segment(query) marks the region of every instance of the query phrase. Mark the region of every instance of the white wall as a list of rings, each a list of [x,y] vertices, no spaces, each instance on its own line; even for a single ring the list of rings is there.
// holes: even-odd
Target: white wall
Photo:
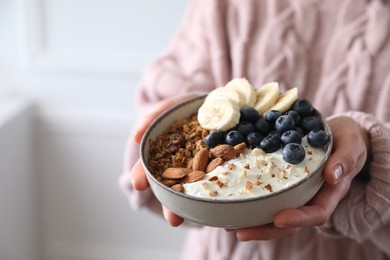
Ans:
[[[36,255],[37,241],[35,237],[37,233],[36,225],[37,223],[35,203],[36,188],[34,184],[34,164],[32,158],[33,136],[30,106],[24,101],[19,100],[5,101],[0,102],[0,212],[0,259],[11,260],[31,259],[31,256]]]
[[[34,104],[34,118],[36,129],[34,148],[36,188],[37,192],[34,207],[38,212],[38,221],[36,225],[37,259],[60,260],[127,259],[174,259],[178,257],[185,231],[171,228],[160,219],[146,212],[136,213],[130,210],[124,197],[117,188],[117,179],[122,169],[122,157],[124,145],[130,128],[137,119],[134,113],[133,102],[134,89],[144,67],[150,60],[162,51],[177,28],[188,1],[176,0],[167,1],[157,0],[0,0],[0,94],[4,99],[27,98]],[[16,133],[7,133],[13,137]]]

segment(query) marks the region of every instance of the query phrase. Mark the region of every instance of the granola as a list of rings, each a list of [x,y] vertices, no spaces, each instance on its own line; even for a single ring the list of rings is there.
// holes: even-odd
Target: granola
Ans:
[[[195,114],[190,117],[191,118],[178,120],[156,138],[156,140],[149,140],[150,144],[149,161],[149,168],[157,179],[161,181],[162,174],[166,169],[172,167],[185,168],[189,166],[191,161],[197,152],[202,148],[206,147],[206,146],[203,140],[208,135],[209,131],[204,129],[200,126]]]

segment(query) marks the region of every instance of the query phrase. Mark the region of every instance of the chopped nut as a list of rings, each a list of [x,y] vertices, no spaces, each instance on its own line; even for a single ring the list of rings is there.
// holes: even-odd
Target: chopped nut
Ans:
[[[266,163],[264,160],[260,160],[256,159],[255,162],[255,167],[257,167],[259,169],[267,164]]]
[[[264,186],[269,192],[273,192],[272,187],[270,184],[268,184]]]
[[[219,172],[223,175],[227,175],[229,172],[229,170],[224,168]]]
[[[219,178],[218,182],[219,181],[225,186],[227,186],[227,179],[223,177]]]
[[[305,172],[308,176],[310,174],[310,170],[306,165],[305,167]]]
[[[264,155],[265,153],[262,149],[258,148],[254,148],[251,153],[252,156],[255,156]]]
[[[218,180],[218,176],[213,176],[207,180],[211,182],[212,181],[217,181]]]
[[[249,181],[246,181],[246,188],[249,192],[250,191],[253,189],[253,183]]]
[[[218,191],[216,190],[210,190],[209,193],[210,196],[214,197],[218,195]]]
[[[218,188],[222,188],[224,185],[225,184],[220,181],[218,180],[217,179],[216,184],[220,187]]]
[[[245,169],[250,169],[250,164],[248,163],[247,162],[244,166]]]
[[[230,162],[229,164],[228,162],[228,169],[231,170],[232,170],[236,167],[235,164]]]

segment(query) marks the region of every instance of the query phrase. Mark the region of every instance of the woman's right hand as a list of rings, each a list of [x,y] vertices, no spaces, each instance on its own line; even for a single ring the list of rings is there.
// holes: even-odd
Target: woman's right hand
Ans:
[[[153,111],[142,119],[142,120],[136,128],[133,137],[134,143],[140,144],[140,143],[145,132],[151,123],[162,113],[168,109],[181,102],[186,99],[199,95],[195,93],[189,93],[184,95],[178,96],[161,101],[154,111]],[[131,170],[131,181],[133,188],[139,191],[146,191],[149,187],[149,183],[147,179],[140,159],[139,158]],[[163,206],[162,205],[163,215],[166,220],[170,225],[175,227],[180,225],[183,223],[184,219]]]

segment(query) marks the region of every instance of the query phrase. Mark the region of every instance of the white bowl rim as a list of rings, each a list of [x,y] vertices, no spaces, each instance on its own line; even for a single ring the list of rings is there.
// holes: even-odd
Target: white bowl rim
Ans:
[[[216,199],[202,198],[194,196],[189,195],[182,192],[176,191],[167,186],[158,180],[156,178],[151,172],[148,167],[145,159],[143,155],[143,151],[145,147],[149,141],[149,135],[153,130],[159,123],[161,121],[171,113],[177,109],[200,99],[204,99],[208,94],[202,94],[202,95],[190,98],[180,103],[173,106],[162,113],[154,120],[152,122],[144,134],[141,141],[140,146],[139,153],[142,165],[146,174],[158,185],[165,190],[166,190],[177,195],[188,199],[217,204],[222,203],[243,203],[251,201],[255,201],[263,199],[267,199],[271,197],[276,196],[289,190],[293,189],[298,186],[302,184],[307,180],[318,174],[318,170],[322,168],[325,163],[328,159],[332,151],[333,141],[333,134],[331,129],[328,123],[320,113],[315,108],[315,114],[320,116],[322,122],[326,131],[329,135],[330,139],[327,145],[325,157],[317,167],[316,169],[312,171],[313,174],[308,175],[303,178],[297,182],[291,185],[284,188],[268,194],[261,195],[254,197],[245,198],[239,199],[240,198],[230,199]]]

